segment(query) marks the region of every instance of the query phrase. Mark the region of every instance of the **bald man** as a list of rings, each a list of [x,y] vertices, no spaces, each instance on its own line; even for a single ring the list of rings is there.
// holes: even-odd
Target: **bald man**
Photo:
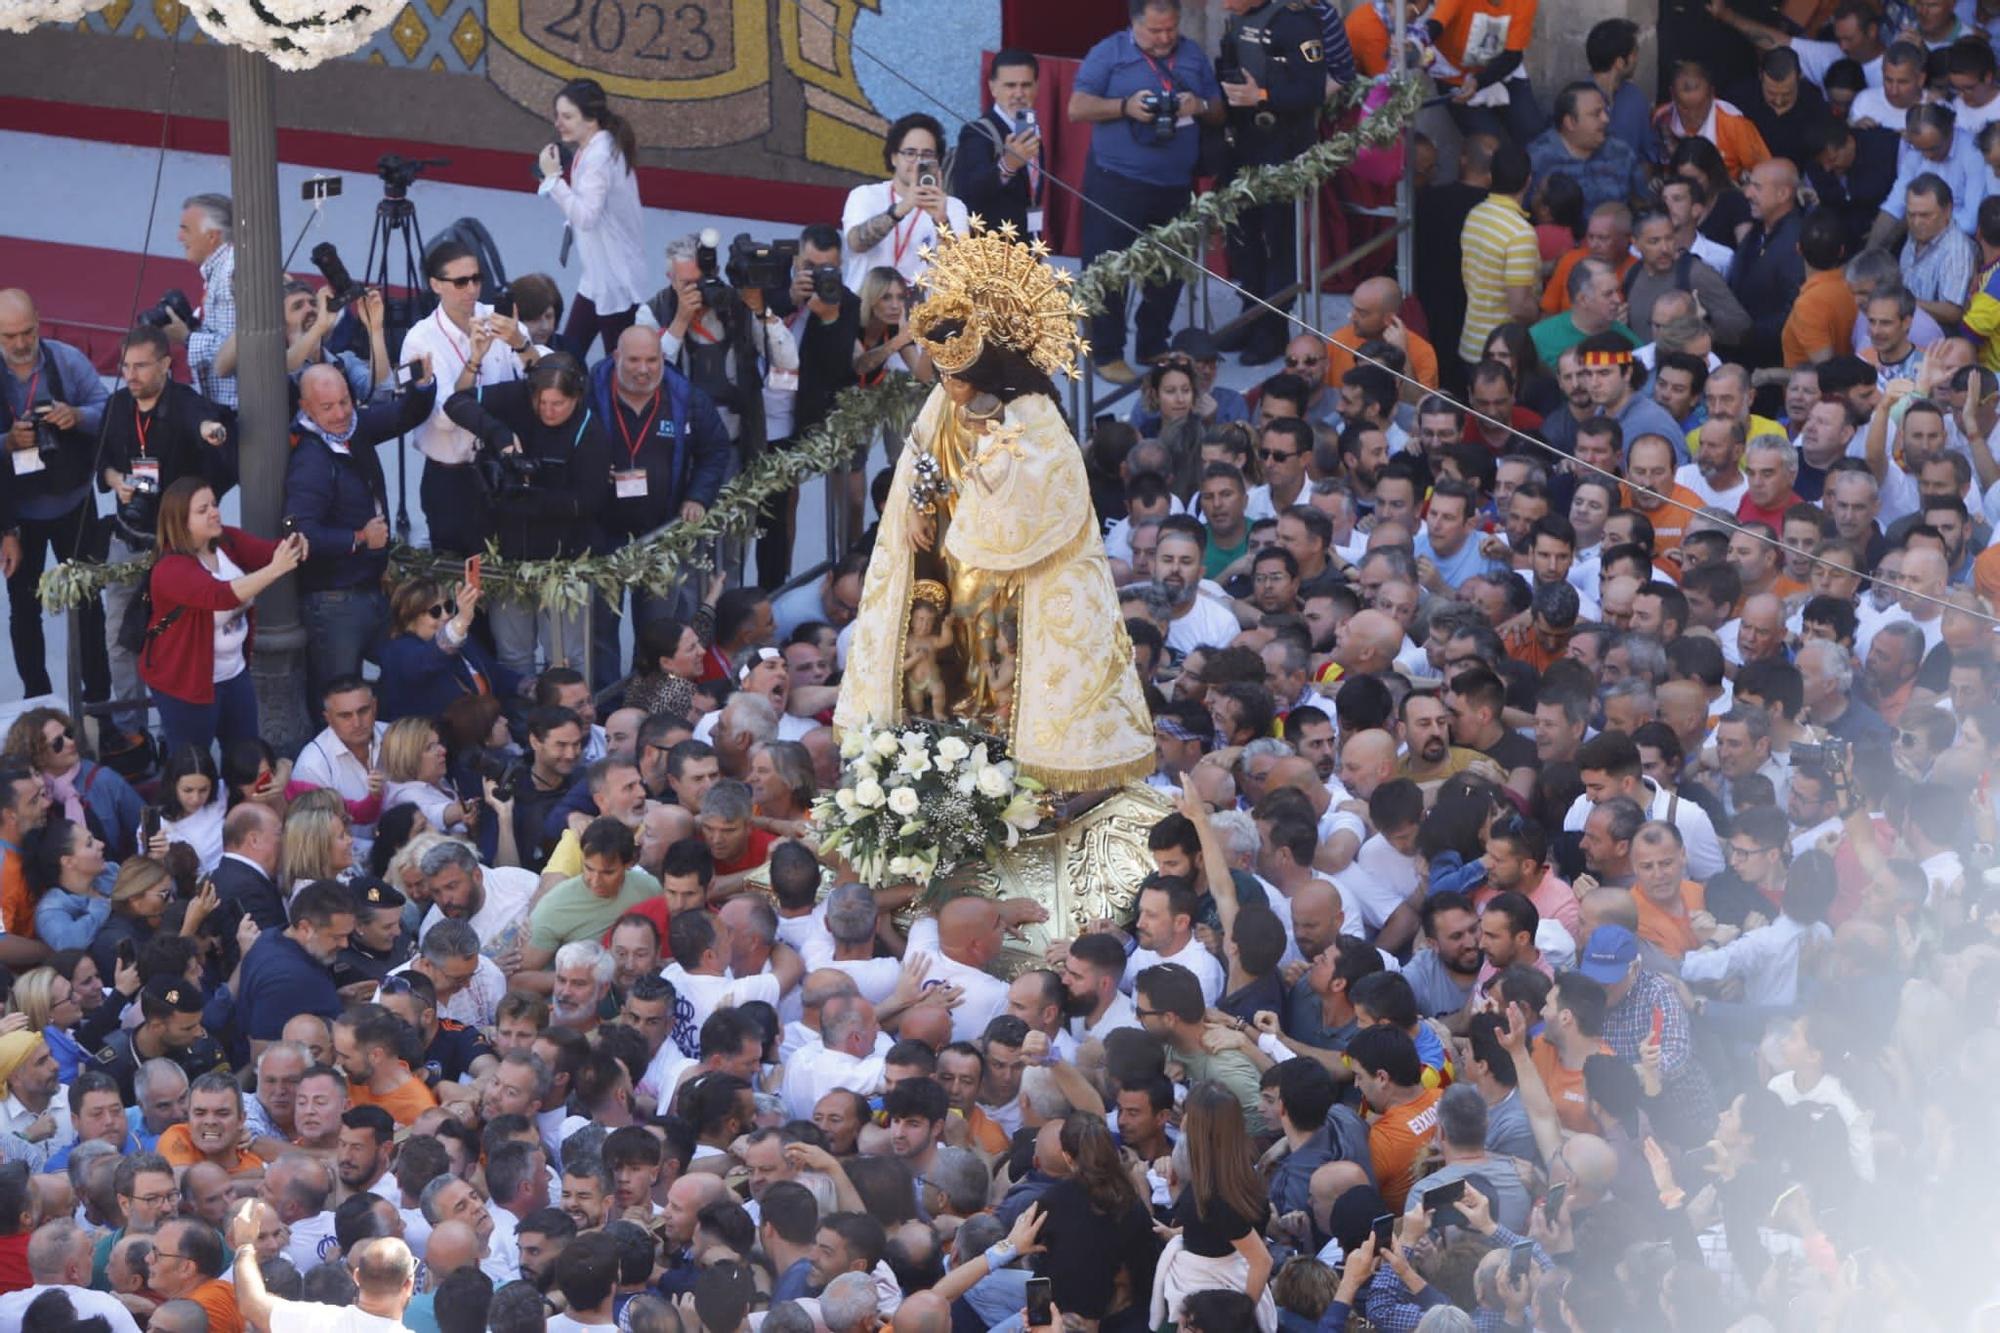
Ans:
[[[1343,808],[1349,803],[1350,793],[1339,788],[1339,778],[1322,781],[1313,761],[1300,756],[1288,756],[1273,764],[1267,776],[1267,791],[1287,787],[1300,791],[1312,806],[1317,823],[1317,846],[1310,866],[1326,873],[1337,873],[1351,863],[1366,835],[1366,824],[1354,810]]]
[[[418,356],[418,379],[406,390],[357,410],[342,370],[325,362],[308,368],[299,380],[300,414],[287,462],[284,513],[309,543],[309,556],[299,571],[304,621],[312,632],[313,651],[307,655],[308,699],[318,703],[328,680],[359,673],[364,654],[387,629],[388,604],[381,587],[387,571],[389,537],[387,484],[376,449],[414,430],[430,416],[438,393],[429,362]]]
[[[1350,323],[1333,332],[1327,352],[1325,383],[1338,386],[1343,376],[1357,363],[1353,352],[1367,342],[1378,338],[1403,349],[1407,361],[1406,372],[1430,389],[1438,388],[1438,360],[1434,346],[1426,338],[1403,326],[1399,314],[1405,297],[1396,281],[1387,277],[1369,278],[1354,291]]]
[[[1726,659],[1738,667],[1759,661],[1783,660],[1786,653],[1783,602],[1773,593],[1761,593],[1745,599],[1734,635],[1725,632],[1722,636]]]
[[[931,1291],[918,1291],[906,1297],[896,1311],[890,1326],[892,1333],[950,1333],[952,1322],[949,1304]]]
[[[448,1275],[461,1269],[477,1266],[482,1256],[482,1247],[474,1228],[464,1221],[449,1219],[434,1225],[425,1247],[425,1264],[430,1276],[429,1285],[432,1291]]]
[[[56,561],[75,559],[84,533],[95,528],[82,522],[85,504],[95,516],[95,498],[90,485],[107,392],[90,360],[74,346],[41,337],[38,313],[30,294],[19,289],[0,290],[0,357],[9,373],[0,377],[11,427],[6,437],[11,485],[0,509],[0,573],[7,578],[13,657],[27,697],[51,693],[41,609],[37,600],[37,583],[52,551]],[[93,597],[85,609],[85,699],[100,702],[110,695],[103,608]]]
[[[1337,628],[1332,658],[1347,675],[1375,674],[1391,669],[1404,642],[1404,631],[1394,618],[1380,611],[1369,609],[1358,612]]]
[[[1659,720],[1671,729],[1681,744],[1684,756],[1696,755],[1706,738],[1707,726],[1713,709],[1705,688],[1699,681],[1688,679],[1667,682],[1656,689]]]
[[[1355,800],[1365,802],[1380,784],[1396,776],[1397,748],[1394,738],[1385,731],[1371,729],[1350,735],[1342,749],[1338,769],[1339,779]]]
[[[1743,308],[1752,314],[1752,332],[1749,343],[1755,352],[1746,362],[1756,366],[1782,363],[1782,330],[1805,279],[1804,261],[1798,249],[1803,223],[1797,205],[1799,178],[1795,165],[1785,158],[1771,158],[1752,169],[1746,190],[1755,223],[1740,243],[1728,282]]]
[[[1002,952],[1005,930],[1032,920],[1046,920],[1046,912],[1026,898],[999,902],[975,896],[958,898],[946,903],[936,916],[920,918],[911,928],[907,949],[932,954],[932,964],[923,984],[925,989],[954,984],[963,991],[963,1002],[952,1013],[952,1039],[959,1042],[979,1039],[992,1018],[1006,1012],[1007,984],[983,970]]]

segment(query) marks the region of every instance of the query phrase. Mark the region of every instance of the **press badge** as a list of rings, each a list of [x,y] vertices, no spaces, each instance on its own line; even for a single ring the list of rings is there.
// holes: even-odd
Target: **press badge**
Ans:
[[[158,459],[141,458],[132,460],[129,476],[136,482],[140,482],[155,490],[159,489],[160,475],[160,464]]]
[[[612,475],[617,499],[645,498],[648,494],[648,479],[645,469],[614,469]]]
[[[46,465],[38,448],[11,451],[12,464],[15,475],[22,476],[38,473],[46,469]]]
[[[1038,237],[1045,235],[1045,210],[1040,208],[1030,209],[1028,216],[1028,232],[1031,237]]]

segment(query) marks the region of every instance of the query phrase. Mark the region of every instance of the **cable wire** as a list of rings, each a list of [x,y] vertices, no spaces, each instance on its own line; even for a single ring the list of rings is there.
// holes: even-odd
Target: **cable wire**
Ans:
[[[1590,463],[1492,417],[1347,344],[1338,343],[1358,360],[1382,370],[1411,388],[1450,403],[1462,413],[1496,428],[1558,460],[1587,470],[1634,493],[1643,494],[1729,532],[1744,535],[1784,552],[1850,576],[1869,577],[1811,552],[1741,525],[1734,517],[1722,518]],[[1291,311],[1281,308],[1163,241],[1152,241],[1167,255],[1308,334],[1334,346],[1334,338]],[[900,83],[955,119],[966,123],[972,119],[848,37],[853,54],[866,57]],[[1141,237],[1148,229],[1132,222],[1050,171],[1044,171],[1043,179]],[[1968,615],[2000,630],[2000,617],[1898,585],[1897,594]],[[824,25],[838,39],[832,20],[814,12],[799,0],[788,0],[799,12]]]

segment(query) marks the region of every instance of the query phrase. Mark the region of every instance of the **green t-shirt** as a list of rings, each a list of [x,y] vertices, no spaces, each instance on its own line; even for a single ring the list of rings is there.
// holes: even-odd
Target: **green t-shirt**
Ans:
[[[1233,547],[1222,547],[1211,537],[1205,550],[1204,563],[1204,577],[1212,579],[1217,577],[1221,572],[1248,552],[1249,539],[1247,525],[1242,542]]]
[[[1228,1089],[1238,1100],[1244,1111],[1248,1128],[1253,1135],[1266,1133],[1276,1128],[1267,1124],[1260,1101],[1261,1073],[1248,1057],[1237,1051],[1209,1052],[1205,1050],[1189,1054],[1170,1049],[1168,1059],[1183,1064],[1189,1086],[1206,1081],[1214,1081]]]
[[[537,903],[530,916],[530,942],[537,949],[554,950],[567,943],[585,939],[597,940],[626,912],[661,894],[661,885],[651,874],[636,866],[627,872],[620,893],[606,900],[588,890],[581,875],[558,883]]]

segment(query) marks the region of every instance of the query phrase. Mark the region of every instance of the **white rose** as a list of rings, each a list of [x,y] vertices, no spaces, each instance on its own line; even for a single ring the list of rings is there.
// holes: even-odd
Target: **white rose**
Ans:
[[[980,793],[987,797],[995,799],[1006,797],[1012,790],[1011,778],[998,766],[990,766],[977,773],[977,786]]]
[[[919,863],[912,858],[904,856],[898,856],[890,859],[887,869],[890,875],[898,877],[906,877],[916,874],[920,868]]]
[[[957,790],[960,794],[968,796],[973,795],[977,787],[976,773],[968,769],[960,775],[955,784]]]
[[[915,790],[909,787],[900,787],[888,793],[888,808],[897,815],[907,817],[916,814],[921,807],[921,801]]]
[[[970,748],[962,739],[956,736],[948,735],[941,738],[936,747],[937,756],[944,766],[956,764],[969,756]]]
[[[851,760],[859,757],[867,746],[868,738],[864,733],[858,730],[848,730],[841,739],[840,753],[843,759]]]
[[[852,814],[856,808],[857,803],[853,791],[842,787],[834,793],[834,802],[842,814]]]
[[[902,748],[908,751],[922,751],[927,748],[928,738],[924,732],[912,729],[902,733],[900,740]]]
[[[892,732],[882,732],[875,737],[872,743],[872,747],[875,753],[886,758],[895,755],[900,747],[897,738]]]
[[[873,809],[881,807],[886,799],[884,790],[878,781],[872,778],[865,778],[856,785],[853,794],[854,802],[865,809]]]

